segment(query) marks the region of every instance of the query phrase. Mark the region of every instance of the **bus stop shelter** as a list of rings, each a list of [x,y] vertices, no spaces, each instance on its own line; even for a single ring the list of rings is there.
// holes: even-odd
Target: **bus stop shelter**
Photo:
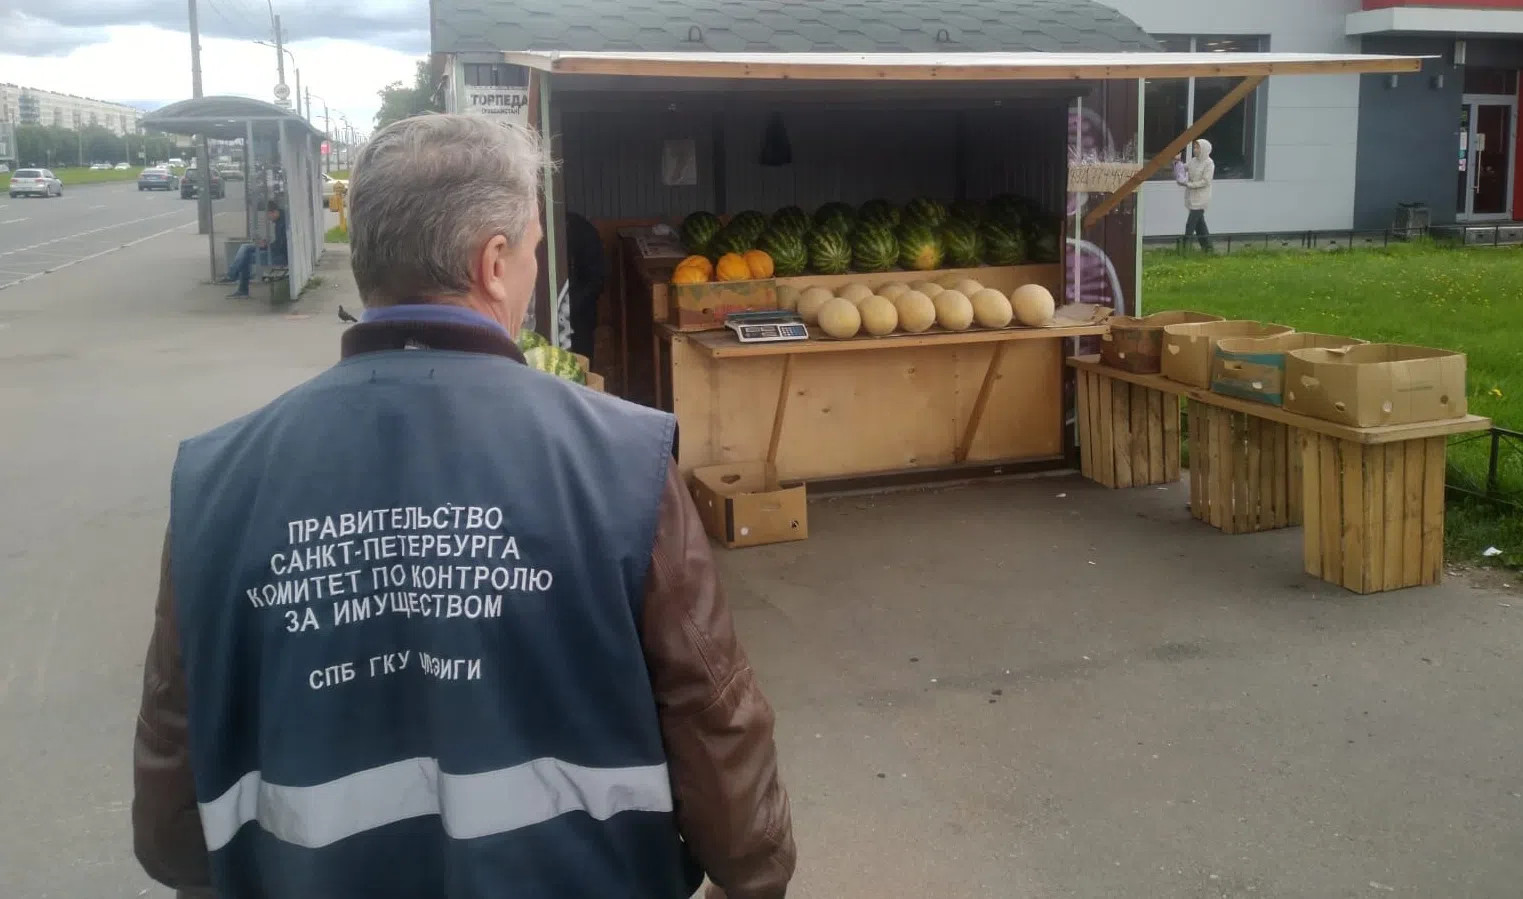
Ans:
[[[168,133],[228,141],[242,141],[244,149],[242,167],[245,180],[244,220],[242,234],[223,234],[221,247],[214,223],[207,231],[213,278],[225,268],[227,258],[242,242],[271,236],[263,211],[270,200],[278,202],[286,214],[288,254],[287,281],[289,298],[296,299],[310,278],[322,249],[324,212],[322,201],[320,151],[324,135],[296,113],[265,102],[244,97],[216,96],[178,101],[145,116],[142,127]]]

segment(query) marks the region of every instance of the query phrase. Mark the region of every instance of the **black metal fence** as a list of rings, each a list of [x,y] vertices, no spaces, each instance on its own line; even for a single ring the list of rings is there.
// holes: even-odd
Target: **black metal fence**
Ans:
[[[1489,441],[1488,463],[1484,481],[1478,482],[1467,473],[1451,466],[1448,473],[1447,486],[1449,490],[1471,496],[1518,511],[1523,511],[1523,432],[1493,426],[1489,431],[1450,439],[1451,447],[1483,440]]]
[[[1435,246],[1458,248],[1513,246],[1523,242],[1523,225],[1509,223],[1501,225],[1447,225],[1419,228],[1390,228],[1382,230],[1338,230],[1215,234],[1211,236],[1214,252],[1220,254],[1248,251],[1348,251],[1366,249],[1381,249],[1428,239]],[[1144,249],[1154,251],[1172,250],[1181,254],[1199,251],[1196,239],[1178,235],[1144,237]]]

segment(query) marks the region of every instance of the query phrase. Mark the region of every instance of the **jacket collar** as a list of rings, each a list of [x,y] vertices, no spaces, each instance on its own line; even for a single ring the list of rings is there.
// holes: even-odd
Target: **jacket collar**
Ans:
[[[396,350],[429,349],[503,356],[519,363],[525,362],[522,352],[506,332],[499,329],[460,322],[420,321],[398,318],[381,321],[363,322],[353,325],[344,333],[341,343],[341,357],[346,359],[359,354]]]

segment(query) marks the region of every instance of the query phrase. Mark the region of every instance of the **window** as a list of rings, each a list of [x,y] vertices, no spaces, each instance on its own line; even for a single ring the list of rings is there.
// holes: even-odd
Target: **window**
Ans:
[[[465,86],[494,87],[527,87],[527,72],[522,67],[500,63],[490,64],[478,64],[468,63],[463,65],[463,77]]]
[[[1199,77],[1183,79],[1149,79],[1145,86],[1144,150],[1149,158],[1161,151],[1202,114],[1210,109],[1237,85],[1237,78]],[[1256,90],[1203,133],[1203,137],[1212,144],[1216,179],[1253,179],[1257,173],[1258,113],[1260,90]],[[1192,36],[1167,35],[1156,37],[1163,50],[1170,52],[1255,52],[1267,49],[1267,38],[1255,36]],[[1172,170],[1167,168],[1154,177],[1159,180],[1173,180]]]

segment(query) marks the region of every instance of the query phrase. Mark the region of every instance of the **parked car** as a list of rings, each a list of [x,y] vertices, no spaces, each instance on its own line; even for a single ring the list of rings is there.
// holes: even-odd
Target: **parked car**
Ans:
[[[90,170],[94,171],[111,170],[111,164],[107,163],[96,162],[89,166]]]
[[[62,183],[49,169],[23,168],[13,173],[9,183],[9,197],[14,198],[22,195],[47,197],[62,196]]]
[[[142,171],[138,178],[138,187],[139,191],[150,190],[159,190],[172,191],[180,187],[179,178],[170,172],[167,167],[154,167]]]
[[[188,168],[180,181],[180,194],[182,199],[190,199],[197,196],[201,179],[200,171],[195,168]],[[223,180],[214,169],[209,170],[211,195],[213,199],[222,199],[225,195],[225,184]]]
[[[115,170],[120,171],[124,171],[129,169],[131,167],[125,162],[118,162],[114,167]]]
[[[241,168],[236,165],[231,164],[218,167],[216,171],[225,181],[244,181],[244,174]]]

